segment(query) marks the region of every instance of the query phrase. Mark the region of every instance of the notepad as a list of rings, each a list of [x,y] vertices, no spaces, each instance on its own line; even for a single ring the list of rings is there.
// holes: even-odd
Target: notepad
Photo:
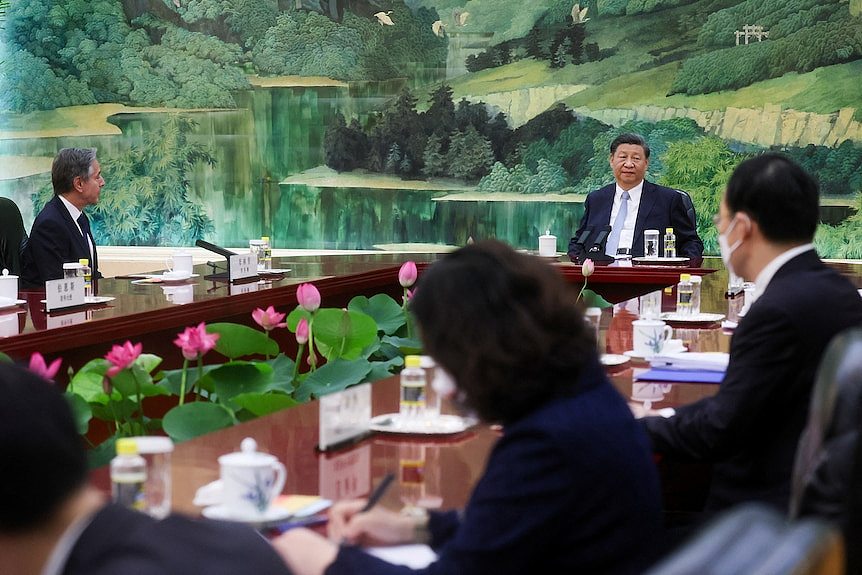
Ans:
[[[290,512],[292,518],[301,518],[313,515],[322,511],[331,506],[332,501],[316,495],[307,495],[290,494],[278,496],[273,505],[286,510]]]
[[[406,544],[402,545],[379,547],[372,547],[364,549],[366,552],[383,560],[393,564],[406,566],[415,569],[420,569],[426,567],[437,559],[437,555],[429,546],[421,544]]]

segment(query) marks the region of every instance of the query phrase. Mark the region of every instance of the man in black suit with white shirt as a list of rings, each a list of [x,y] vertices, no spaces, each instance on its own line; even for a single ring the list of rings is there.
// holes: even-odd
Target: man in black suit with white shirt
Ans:
[[[644,230],[655,229],[663,236],[667,228],[673,228],[676,238],[676,255],[699,261],[702,257],[703,244],[697,234],[694,208],[688,195],[684,192],[660,186],[644,179],[649,165],[650,149],[645,140],[637,134],[626,133],[618,136],[611,142],[609,161],[616,182],[589,193],[585,201],[585,211],[579,227],[569,244],[568,254],[572,261],[578,261],[597,239],[599,231],[608,226],[612,228],[605,244],[608,255],[627,254],[637,257],[644,256]]]
[[[729,366],[717,394],[681,408],[668,417],[651,415],[643,419],[655,451],[677,460],[713,462],[713,475],[705,511],[716,511],[744,501],[759,501],[787,511],[793,462],[799,438],[806,423],[815,374],[827,344],[836,335],[849,327],[862,325],[862,302],[853,284],[820,260],[812,243],[819,218],[819,196],[817,183],[800,167],[782,154],[766,153],[743,162],[731,176],[716,220],[722,257],[728,270],[756,284],[756,299],[738,325],[731,342]]]
[[[22,282],[28,286],[43,286],[45,281],[63,278],[63,264],[86,258],[90,262],[93,278],[99,278],[97,249],[90,229],[89,218],[83,213],[84,207],[98,203],[101,189],[105,184],[94,148],[63,148],[56,156],[52,165],[52,181],[54,196],[43,208],[35,219],[27,244],[22,253]]]

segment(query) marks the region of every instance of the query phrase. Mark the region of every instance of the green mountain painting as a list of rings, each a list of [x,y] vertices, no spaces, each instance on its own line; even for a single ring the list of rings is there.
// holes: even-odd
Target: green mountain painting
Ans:
[[[31,0],[6,7],[0,51],[0,195],[16,200],[28,226],[50,193],[50,161],[65,146],[96,146],[107,185],[91,217],[99,243],[118,245],[191,245],[198,237],[234,247],[266,234],[281,248],[390,249],[414,244],[462,245],[470,238],[497,237],[520,247],[535,248],[537,236],[550,229],[563,249],[580,218],[585,194],[611,180],[606,146],[621,130],[643,133],[653,150],[649,178],[691,193],[708,253],[718,253],[711,218],[728,175],[740,160],[766,149],[782,150],[817,176],[823,193],[818,248],[824,257],[862,258],[862,88],[862,0],[565,0],[80,0]]]

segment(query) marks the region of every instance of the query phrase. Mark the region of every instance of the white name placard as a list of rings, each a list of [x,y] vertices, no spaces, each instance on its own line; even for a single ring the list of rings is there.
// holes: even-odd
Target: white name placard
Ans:
[[[75,277],[73,278],[68,278],[46,281],[46,310],[50,312],[54,310],[84,305],[85,303],[84,288],[84,277]]]
[[[342,392],[328,394],[319,399],[319,450],[324,451],[335,445],[341,444],[354,438],[369,433],[371,417],[371,383],[350,387]]]
[[[251,253],[237,254],[230,256],[229,263],[229,280],[232,282],[246,278],[258,276],[257,267],[257,258],[255,254]]]

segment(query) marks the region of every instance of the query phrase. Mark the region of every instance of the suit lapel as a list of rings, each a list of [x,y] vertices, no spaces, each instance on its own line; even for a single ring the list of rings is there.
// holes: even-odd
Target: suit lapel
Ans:
[[[604,222],[596,229],[600,229],[605,225],[612,225],[610,219],[615,198],[615,194],[616,188],[614,183],[599,190],[601,201],[599,205],[599,212],[595,218],[595,222]]]
[[[72,218],[71,215],[59,196],[55,196],[52,201],[55,202],[55,207],[66,226],[71,237],[78,247],[78,254],[89,254],[90,250],[85,237],[83,236],[76,223]],[[89,259],[89,255],[81,256]]]

